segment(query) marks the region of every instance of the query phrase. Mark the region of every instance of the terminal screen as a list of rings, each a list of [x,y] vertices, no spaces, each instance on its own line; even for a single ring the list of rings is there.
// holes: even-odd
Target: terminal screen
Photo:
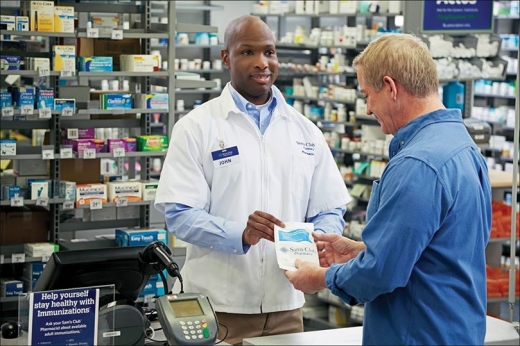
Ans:
[[[203,315],[202,309],[197,299],[192,299],[190,300],[181,300],[171,301],[170,304],[176,318],[177,317],[188,317],[192,316]]]

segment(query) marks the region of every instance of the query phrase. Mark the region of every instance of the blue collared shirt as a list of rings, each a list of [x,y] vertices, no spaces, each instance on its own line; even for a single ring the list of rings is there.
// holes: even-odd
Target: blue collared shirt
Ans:
[[[229,88],[231,92],[232,97],[236,105],[240,110],[248,115],[255,123],[259,129],[262,135],[263,135],[271,120],[273,112],[276,107],[277,103],[276,97],[274,97],[272,91],[270,98],[265,105],[257,106],[249,102],[232,87],[231,83],[229,83]]]
[[[486,270],[485,251],[491,229],[491,190],[486,162],[465,127],[459,110],[443,109],[419,117],[397,131],[390,145],[390,160],[380,179],[374,182],[367,213],[367,220],[362,236],[367,249],[345,264],[331,266],[326,273],[326,283],[333,293],[349,304],[365,303],[363,345],[450,345],[483,345],[486,327]]]

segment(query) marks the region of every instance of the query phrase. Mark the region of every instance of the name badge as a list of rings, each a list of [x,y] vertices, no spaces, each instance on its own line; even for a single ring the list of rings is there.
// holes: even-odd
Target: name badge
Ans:
[[[215,151],[211,153],[214,164],[214,168],[219,168],[236,164],[240,162],[238,147],[234,145],[234,147],[227,148],[220,150]]]

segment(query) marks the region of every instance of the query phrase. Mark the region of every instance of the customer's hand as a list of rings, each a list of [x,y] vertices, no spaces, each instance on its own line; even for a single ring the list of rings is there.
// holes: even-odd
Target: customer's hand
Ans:
[[[365,243],[355,241],[337,234],[327,234],[314,231],[313,236],[317,246],[321,267],[328,267],[335,263],[344,263],[357,256],[362,251],[366,249]]]
[[[283,273],[293,285],[297,289],[307,294],[313,294],[325,288],[326,288],[325,279],[325,274],[327,269],[321,267],[313,263],[296,259],[295,263],[296,271],[291,271],[287,270]]]
[[[265,239],[270,241],[274,241],[274,226],[275,224],[282,228],[286,226],[284,223],[272,215],[261,211],[255,211],[254,213],[249,215],[246,227],[243,233],[242,239],[244,244],[248,244],[253,245],[257,244],[261,239]]]

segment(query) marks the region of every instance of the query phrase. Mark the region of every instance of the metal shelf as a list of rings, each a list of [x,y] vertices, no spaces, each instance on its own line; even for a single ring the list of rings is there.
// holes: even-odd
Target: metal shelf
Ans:
[[[142,12],[141,6],[128,4],[120,3],[115,4],[103,3],[98,3],[93,4],[92,2],[83,2],[79,3],[67,3],[62,5],[73,6],[76,13],[77,12],[84,12],[107,13],[125,13],[138,14]]]
[[[3,160],[24,160],[39,159],[43,159],[42,156],[41,152],[40,154],[29,154],[9,155],[0,155],[0,159]]]
[[[154,201],[146,201],[130,202],[129,200],[128,205],[128,207],[133,206],[150,205],[154,203]],[[107,208],[116,207],[116,203],[104,203],[102,204],[103,208]],[[90,205],[88,204],[84,205],[82,205],[78,207],[75,208],[77,209],[90,209]]]
[[[138,151],[134,152],[125,152],[125,156],[123,157],[150,157],[165,156],[167,152],[166,151],[158,152],[149,152]],[[104,152],[100,153],[96,153],[95,159],[96,158],[111,158],[115,157],[113,153],[109,153]],[[78,158],[82,159],[83,157],[78,156],[77,152],[76,154],[76,158]]]
[[[311,101],[317,101],[332,102],[346,104],[355,104],[355,101],[341,100],[337,99],[323,98],[318,98],[303,96],[299,96],[283,94],[285,98],[291,98],[296,100]]]
[[[69,222],[60,224],[60,232],[68,232],[83,231],[97,229],[107,229],[128,227],[132,228],[138,226],[139,226],[139,220],[137,217],[136,219],[114,220],[102,221],[80,222]]]
[[[217,48],[221,49],[225,46],[223,44],[211,45],[193,44],[182,44],[180,45],[176,45],[175,47],[176,49],[181,48]]]
[[[250,13],[252,15],[262,17],[277,17],[281,18],[288,17],[297,17],[310,18],[333,17],[338,17],[342,18],[351,17],[393,17],[403,15],[399,13],[342,13],[333,14],[329,13],[311,14],[298,14],[294,12],[287,12],[289,13],[277,14]]]
[[[66,200],[67,199],[59,198],[49,198],[48,203],[49,204],[61,204],[65,202]],[[24,199],[24,205],[36,205],[37,201],[37,200]],[[10,206],[11,201],[9,200],[2,200],[0,203],[0,205],[5,206]]]
[[[137,77],[169,77],[169,71],[140,72],[124,71],[102,72],[85,72],[81,71],[77,73],[79,77]]]
[[[204,81],[194,80],[176,79],[176,80],[175,84],[176,88],[213,88],[217,87],[217,83],[213,81]]]
[[[4,30],[0,30],[0,35],[5,35],[26,36],[31,36],[50,37],[71,38],[72,38],[76,37],[76,33],[51,32],[29,31],[20,31]]]
[[[193,33],[203,32],[212,33],[217,33],[218,31],[218,27],[214,26],[198,24],[181,23],[177,23],[176,26],[176,32]]]
[[[109,110],[101,109],[84,109],[78,110],[77,115],[90,115],[95,114],[106,115],[119,114],[117,115],[124,114],[136,114],[141,113],[141,114],[164,113],[168,113],[168,109],[150,109],[135,108],[131,109],[113,109]]]
[[[223,91],[219,89],[209,89],[201,90],[195,89],[193,90],[175,90],[175,94],[195,94],[199,93],[210,94],[219,94]]]
[[[474,93],[474,96],[483,97],[492,97],[497,98],[512,99],[516,99],[516,97],[514,96],[503,95],[495,94],[488,94],[478,93]]]
[[[176,10],[181,11],[192,11],[190,10],[197,11],[212,11],[217,10],[217,11],[225,9],[223,8],[225,7],[218,5],[201,5],[181,4],[176,4]]]
[[[123,30],[123,38],[145,39],[156,38],[169,38],[169,34],[166,32],[145,32],[144,30],[134,29],[129,30]],[[77,37],[83,38],[88,37],[86,31],[80,31],[77,33]],[[111,35],[107,34],[99,34],[99,38],[111,38]]]
[[[50,119],[28,120],[14,120],[0,119],[0,128],[3,129],[48,129],[50,126]]]
[[[105,128],[109,127],[132,128],[136,128],[141,127],[141,119],[75,119],[72,117],[69,119],[61,119],[60,124],[62,128]]]

